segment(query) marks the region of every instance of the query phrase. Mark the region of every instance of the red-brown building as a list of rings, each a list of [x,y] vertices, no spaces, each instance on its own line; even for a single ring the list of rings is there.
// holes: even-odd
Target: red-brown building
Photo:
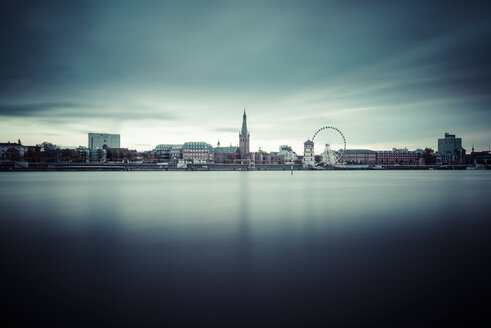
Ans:
[[[423,153],[423,150],[419,149],[410,152],[407,148],[399,149],[393,148],[393,151],[377,151],[377,163],[382,164],[416,164]]]
[[[340,161],[349,164],[367,164],[376,163],[377,159],[377,152],[372,150],[358,149],[347,149],[343,154]]]
[[[342,156],[341,161],[348,164],[416,164],[423,154],[423,150],[419,149],[410,152],[407,148],[401,149],[392,148],[392,150],[384,151],[379,151],[360,149],[347,149]]]

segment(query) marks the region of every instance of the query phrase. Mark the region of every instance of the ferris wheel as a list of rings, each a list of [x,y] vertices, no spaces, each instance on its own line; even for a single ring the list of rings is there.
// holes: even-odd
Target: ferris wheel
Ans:
[[[328,165],[333,165],[339,163],[346,149],[346,140],[343,133],[338,129],[334,127],[330,126],[325,126],[316,131],[312,139],[314,143],[314,154],[322,156],[321,163],[324,163]]]

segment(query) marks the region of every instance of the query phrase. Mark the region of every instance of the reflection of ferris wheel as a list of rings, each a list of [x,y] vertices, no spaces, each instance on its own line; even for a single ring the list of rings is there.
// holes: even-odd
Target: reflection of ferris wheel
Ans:
[[[323,156],[321,162],[329,165],[333,165],[339,162],[343,155],[346,149],[346,140],[342,132],[338,129],[334,127],[330,126],[325,126],[316,131],[312,139],[314,143],[314,154]]]

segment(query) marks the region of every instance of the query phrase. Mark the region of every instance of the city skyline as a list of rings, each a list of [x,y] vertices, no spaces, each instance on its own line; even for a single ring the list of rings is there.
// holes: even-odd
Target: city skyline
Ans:
[[[85,145],[88,132],[121,133],[121,146],[148,151],[158,144],[197,141],[237,145],[243,107],[247,109],[251,151],[263,150],[276,151],[279,145],[287,144],[300,153],[304,143],[321,125],[337,126],[347,137],[347,148],[383,149],[437,147],[436,140],[448,131],[462,137],[464,148],[482,150],[490,149],[491,69],[489,65],[491,24],[488,20],[490,4],[451,4],[441,1],[424,4],[382,1],[368,3],[364,1],[342,2],[309,1],[300,3],[286,2],[258,2],[238,3],[218,1],[206,2],[149,2],[138,4],[128,1],[66,3],[57,0],[41,3],[4,2],[0,14],[5,25],[0,34],[5,50],[0,53],[0,138],[1,142],[21,140],[25,144],[36,144],[46,141],[65,146]]]
[[[245,107],[244,109],[241,128],[239,131],[238,136],[239,142],[220,143],[219,138],[217,141],[216,147],[229,145],[241,150],[240,152],[244,154],[249,153],[249,142],[250,132],[247,128],[247,117]],[[120,146],[120,134],[109,134],[105,132],[99,131],[97,132],[88,132],[88,142],[87,147],[82,144],[78,145],[79,146],[54,144],[57,147],[75,149],[80,147],[85,148],[92,149],[91,143],[94,136],[101,139],[99,147],[107,141],[105,139],[102,144],[102,138],[117,138],[117,145],[115,148],[122,148],[128,149],[129,148]],[[172,145],[176,145],[188,143],[204,143],[208,144],[213,148],[213,143],[200,140],[187,140],[175,143]],[[395,150],[398,149],[406,149],[406,151],[411,148],[405,147],[392,147],[384,149],[377,149],[366,147],[362,149],[370,151]],[[160,143],[149,149],[134,149],[137,150],[146,152],[156,150],[158,147],[173,144],[165,143]],[[433,148],[426,146],[414,147],[413,150],[422,151],[422,148]],[[440,139],[438,139],[437,146],[433,150],[436,152],[440,147]],[[242,143],[243,136],[247,136],[247,145]],[[280,150],[285,146],[292,148],[290,145],[277,145]],[[475,148],[474,143],[472,146],[471,151],[483,151]],[[266,151],[260,148],[256,150],[251,150],[252,153],[259,151]],[[360,148],[349,147],[345,149],[359,150]],[[17,144],[21,145],[21,140],[18,138]],[[445,132],[444,136],[451,135],[451,133]],[[314,144],[308,137],[306,142],[310,142]],[[268,152],[275,152],[275,150],[265,150]],[[324,126],[315,133],[317,134],[320,130],[325,128]],[[42,143],[35,143],[34,145],[39,145]],[[115,147],[110,146],[107,148],[113,148]]]

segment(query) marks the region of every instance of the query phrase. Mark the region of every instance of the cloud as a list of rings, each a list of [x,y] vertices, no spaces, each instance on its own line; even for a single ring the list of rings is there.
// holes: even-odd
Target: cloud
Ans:
[[[48,102],[45,103],[35,103],[13,104],[4,104],[0,103],[0,116],[7,116],[22,117],[26,116],[30,117],[35,116],[43,116],[58,111],[58,110],[78,108],[83,108],[87,106],[73,103],[66,103],[60,102],[56,103]]]
[[[0,6],[0,76],[0,137],[15,136],[23,125],[41,136],[51,128],[67,134],[78,130],[135,128],[131,138],[157,136],[158,142],[179,137],[212,140],[218,135],[236,134],[240,128],[242,103],[251,108],[248,125],[257,139],[250,141],[264,146],[274,138],[303,141],[320,124],[338,125],[354,140],[375,144],[385,140],[417,139],[417,135],[440,134],[440,129],[461,127],[465,132],[487,129],[483,123],[491,121],[491,43],[490,3],[452,3],[442,0],[423,3],[391,1],[254,1],[240,2],[218,1],[148,1],[144,4],[132,1],[88,1],[72,2],[47,0],[41,2],[3,1]],[[12,121],[21,122],[14,129]]]
[[[58,120],[67,120],[81,118],[110,119],[129,120],[152,120],[156,119],[163,120],[176,120],[177,116],[161,110],[157,108],[153,108],[148,106],[141,106],[129,105],[125,107],[115,109],[110,107],[106,109],[104,105],[95,105],[79,103],[61,102],[44,102],[42,103],[18,103],[14,104],[4,103],[0,103],[0,116],[9,117],[24,117],[49,119]]]

